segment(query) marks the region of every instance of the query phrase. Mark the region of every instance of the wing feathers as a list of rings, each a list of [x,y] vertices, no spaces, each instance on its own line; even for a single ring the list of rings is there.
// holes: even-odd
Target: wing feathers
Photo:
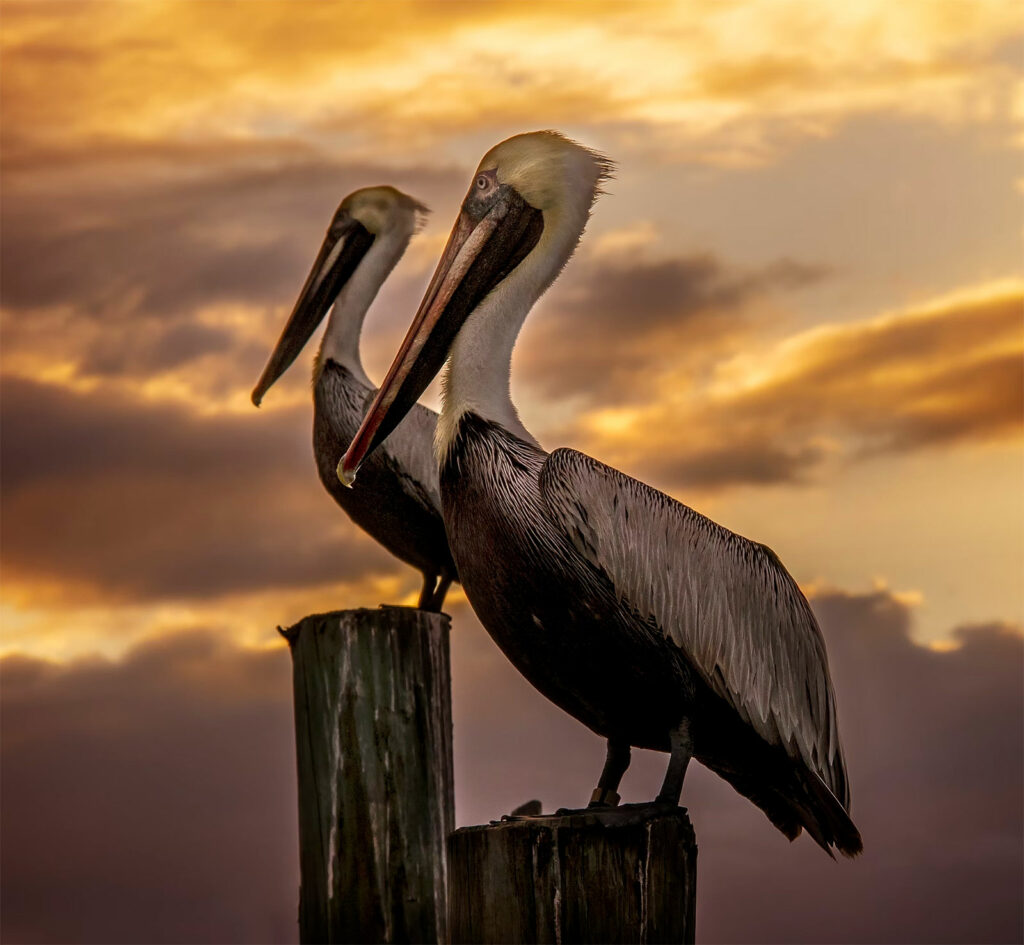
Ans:
[[[734,534],[660,492],[574,450],[560,449],[549,455],[539,482],[553,517],[583,556],[607,574],[620,597],[644,618],[653,621],[684,653],[712,689],[769,743],[783,745],[794,760],[798,757],[846,809],[849,804],[844,764],[837,734],[835,703],[821,634],[807,601],[771,549]]]

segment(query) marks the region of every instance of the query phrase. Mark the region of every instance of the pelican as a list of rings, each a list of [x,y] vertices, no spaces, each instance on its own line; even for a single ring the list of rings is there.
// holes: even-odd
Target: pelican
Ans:
[[[510,361],[515,340],[529,311],[572,255],[611,164],[607,159],[551,131],[513,136],[487,152],[476,173],[439,263],[397,357],[337,471],[351,485],[360,466],[386,438],[447,359],[436,442],[444,519],[464,590],[485,628],[519,671],[548,698],[607,740],[607,757],[590,804],[614,808],[632,745],[671,753],[656,803],[677,806],[688,761],[694,756],[754,803],[791,840],[804,829],[831,855],[834,848],[851,857],[861,850],[860,836],[849,816],[849,788],[823,639],[808,603],[777,557],[767,547],[734,534],[673,499],[572,448],[546,453],[520,422],[509,393]]]
[[[334,305],[313,369],[313,447],[321,483],[352,520],[395,556],[423,572],[423,584],[418,607],[439,612],[448,588],[458,574],[448,546],[441,512],[437,467],[431,450],[438,415],[414,403],[385,446],[366,463],[366,488],[356,491],[345,489],[336,477],[337,459],[356,431],[367,406],[376,391],[363,368],[359,353],[359,339],[365,314],[386,278],[400,259],[427,212],[422,204],[391,186],[358,189],[343,200],[334,215],[318,255],[289,318],[251,397],[258,408],[265,393],[293,362],[334,301]]]

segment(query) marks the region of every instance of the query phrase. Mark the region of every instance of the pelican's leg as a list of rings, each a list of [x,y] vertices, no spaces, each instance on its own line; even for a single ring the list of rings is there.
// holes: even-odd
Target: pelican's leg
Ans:
[[[674,807],[678,805],[687,766],[693,754],[693,748],[688,719],[684,718],[677,727],[670,732],[670,757],[667,771],[660,791],[655,802],[661,804],[668,804]]]
[[[418,605],[418,609],[425,610],[433,610],[432,605],[434,594],[434,590],[437,583],[437,575],[424,572],[424,582],[419,599]]]
[[[597,787],[594,791],[588,807],[594,808],[617,807],[620,797],[617,791],[622,777],[630,764],[631,751],[629,743],[613,738],[608,738],[606,760]]]
[[[442,573],[433,594],[429,609],[436,612],[441,612],[447,592],[452,582],[452,577]]]

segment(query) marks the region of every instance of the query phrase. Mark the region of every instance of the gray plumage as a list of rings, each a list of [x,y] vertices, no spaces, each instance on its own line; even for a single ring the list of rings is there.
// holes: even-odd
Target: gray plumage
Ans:
[[[431,448],[438,415],[416,403],[382,448],[369,459],[362,470],[358,490],[345,487],[336,476],[337,463],[358,427],[377,390],[358,379],[351,371],[327,357],[315,369],[313,443],[318,473],[326,490],[352,520],[392,554],[424,573],[424,590],[420,606],[435,610],[443,603],[444,591],[457,572],[450,553],[441,512],[437,465]]]
[[[573,541],[576,551],[608,577],[623,604],[654,625],[681,650],[703,681],[769,744],[782,746],[794,761],[802,761],[847,808],[849,792],[837,727],[835,702],[821,630],[804,596],[771,548],[735,534],[661,492],[575,450],[561,448],[550,455],[540,475],[540,488],[555,522]]]
[[[466,592],[485,627],[512,662],[538,690],[612,744],[638,747],[667,751],[681,722],[688,726],[693,755],[751,799],[791,839],[805,827],[824,848],[858,853],[861,840],[848,816],[849,790],[836,724],[835,703],[821,634],[804,596],[770,549],[726,530],[673,499],[578,452],[562,448],[551,454],[470,412],[463,417],[441,473],[443,507],[452,549]]]

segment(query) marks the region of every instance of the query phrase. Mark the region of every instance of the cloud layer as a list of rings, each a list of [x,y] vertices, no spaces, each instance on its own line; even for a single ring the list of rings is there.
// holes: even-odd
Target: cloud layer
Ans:
[[[738,484],[804,480],[830,455],[853,460],[934,447],[1020,436],[1024,392],[1024,331],[1020,319],[1024,290],[1016,280],[982,286],[936,302],[861,321],[829,326],[795,334],[777,343],[755,343],[756,352],[735,354],[715,364],[663,369],[659,374],[646,358],[636,385],[656,390],[641,403],[598,407],[577,420],[587,450],[679,488],[711,488]],[[591,362],[591,384],[609,403],[631,379],[601,386],[601,379],[614,376],[616,347],[603,352],[607,370]],[[563,348],[548,355],[572,360],[572,352]],[[686,333],[686,320],[682,317],[671,331]],[[700,355],[709,357],[713,344]]]
[[[193,407],[242,406],[310,266],[334,207],[350,189],[390,182],[431,203],[457,186],[451,169],[322,160],[286,147],[229,145],[184,155],[179,145],[164,143],[140,155],[129,150],[120,164],[88,166],[83,177],[56,169],[36,183],[8,170],[4,182],[3,226],[7,238],[0,265],[3,282],[3,367],[8,374],[110,386],[189,402]],[[86,150],[82,156],[95,163],[98,154]],[[395,281],[411,271],[406,263]]]
[[[780,292],[793,291],[820,281],[827,275],[822,267],[783,259],[758,269],[745,270],[709,253],[663,258],[652,258],[630,250],[592,253],[573,263],[542,309],[533,317],[517,357],[533,396],[552,398],[571,396],[600,404],[625,404],[650,398],[658,374],[688,366],[700,374],[708,364],[749,336],[758,320],[756,306],[765,306]]]
[[[135,648],[121,664],[84,660],[63,668],[19,656],[2,661],[5,938],[20,941],[294,941],[297,862],[288,660],[282,649],[254,653],[199,631]],[[853,814],[865,838],[865,855],[853,863],[830,863],[806,837],[790,846],[748,802],[699,766],[688,774],[684,796],[700,842],[699,922],[701,939],[710,942],[1013,942],[1021,936],[1022,828],[1021,810],[1024,641],[1019,629],[996,624],[957,629],[957,648],[939,653],[910,640],[911,612],[885,590],[857,596],[832,590],[814,598],[828,642],[853,786]],[[458,822],[484,822],[537,795],[548,808],[583,803],[598,775],[604,752],[598,739],[548,703],[519,677],[460,605],[453,652]],[[623,788],[627,801],[650,798],[660,784],[665,756],[639,751]]]
[[[294,942],[297,856],[294,838],[297,826],[287,658],[280,652],[244,651],[200,631],[139,647],[123,665],[86,660],[66,669],[16,656],[3,661],[3,811],[4,940],[14,942]]]
[[[796,139],[816,135],[853,115],[883,110],[956,124],[1006,118],[1012,106],[1001,92],[1013,70],[998,51],[1020,28],[1008,4],[954,5],[907,2],[896,8],[876,0],[850,8],[841,4],[652,5],[644,18],[609,4],[560,5],[405,3],[338,11],[327,4],[296,23],[287,4],[263,4],[240,17],[233,6],[172,4],[123,9],[66,4],[59,19],[29,3],[9,4],[4,40],[10,78],[5,84],[5,113],[25,130],[26,149],[52,151],[74,139],[151,140],[156,137],[259,136],[274,131],[308,141],[344,140],[349,148],[430,146],[487,130],[582,123],[625,146],[655,149],[670,158],[739,166],[765,160]],[[472,70],[474,82],[463,82],[463,70]]]
[[[4,474],[3,559],[6,579],[17,581],[59,581],[119,600],[190,598],[318,584],[397,570],[392,558],[357,530],[319,487],[311,456],[309,408],[198,417],[181,406],[145,405],[111,394],[80,395],[61,387],[9,379],[2,399]]]

